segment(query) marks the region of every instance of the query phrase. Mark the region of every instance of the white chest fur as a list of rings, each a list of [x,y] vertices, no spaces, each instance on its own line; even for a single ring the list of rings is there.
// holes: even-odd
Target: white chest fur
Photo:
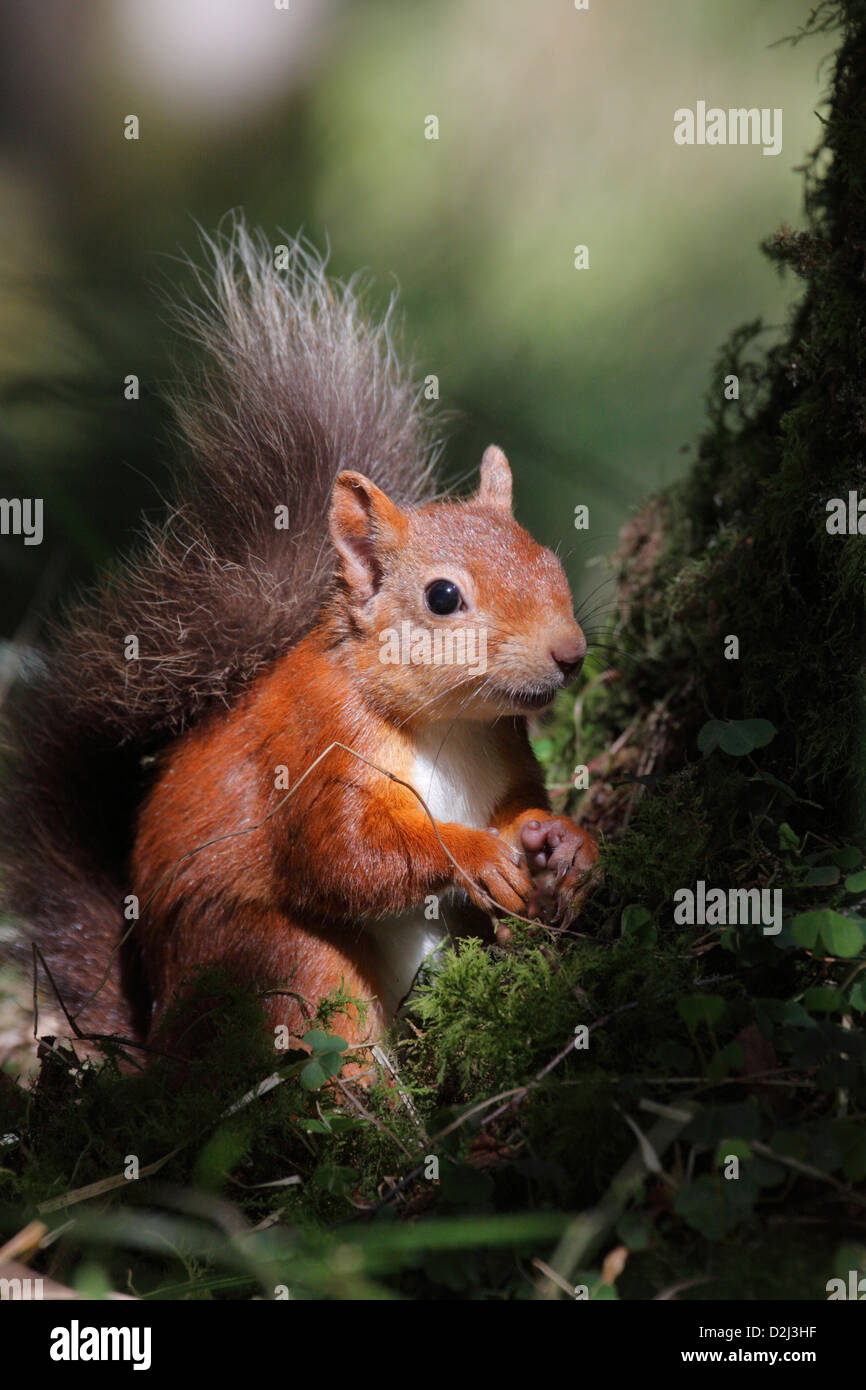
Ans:
[[[416,754],[411,780],[436,820],[454,822],[473,828],[488,828],[494,808],[507,791],[508,780],[493,730],[480,722],[458,721],[453,723],[431,724],[416,738]]]
[[[410,779],[437,821],[454,822],[476,829],[488,828],[493,811],[508,789],[508,778],[492,730],[480,722],[458,722],[429,725],[416,741],[416,756]],[[450,893],[443,895],[438,918],[427,917],[428,905],[421,903],[402,913],[368,921],[364,929],[376,941],[381,1001],[391,1016],[410,990],[420,966],[453,929],[461,930],[461,897]]]

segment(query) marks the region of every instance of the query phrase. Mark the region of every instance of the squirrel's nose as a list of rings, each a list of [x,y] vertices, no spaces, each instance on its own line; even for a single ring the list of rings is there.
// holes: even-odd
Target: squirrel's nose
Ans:
[[[583,661],[586,653],[586,640],[581,630],[577,628],[574,633],[557,638],[551,646],[550,651],[551,658],[556,663],[566,680],[579,668]]]

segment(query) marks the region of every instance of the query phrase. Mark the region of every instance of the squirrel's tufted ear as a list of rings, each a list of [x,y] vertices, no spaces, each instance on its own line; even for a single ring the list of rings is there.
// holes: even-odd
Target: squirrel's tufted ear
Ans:
[[[480,474],[480,485],[474,500],[483,505],[499,508],[510,511],[512,503],[512,474],[507,458],[502,449],[495,445],[491,445],[486,448],[482,458]]]
[[[372,596],[380,586],[388,554],[393,552],[405,541],[408,525],[405,515],[380,489],[362,474],[345,470],[338,475],[333,492],[329,520],[331,537],[340,558],[343,576],[354,595],[362,601]]]

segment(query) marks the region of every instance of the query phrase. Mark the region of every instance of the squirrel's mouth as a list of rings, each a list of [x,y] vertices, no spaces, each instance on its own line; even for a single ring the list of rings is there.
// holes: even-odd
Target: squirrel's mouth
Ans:
[[[542,710],[551,704],[558,691],[559,686],[546,686],[544,687],[515,692],[499,692],[502,699],[511,709],[530,712]]]

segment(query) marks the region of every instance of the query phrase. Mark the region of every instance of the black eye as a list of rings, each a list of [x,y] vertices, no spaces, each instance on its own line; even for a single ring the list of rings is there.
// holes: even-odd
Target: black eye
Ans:
[[[445,579],[436,579],[427,586],[426,593],[426,601],[428,609],[437,616],[445,616],[455,613],[460,607],[462,603],[462,598],[459,588],[452,582]]]

